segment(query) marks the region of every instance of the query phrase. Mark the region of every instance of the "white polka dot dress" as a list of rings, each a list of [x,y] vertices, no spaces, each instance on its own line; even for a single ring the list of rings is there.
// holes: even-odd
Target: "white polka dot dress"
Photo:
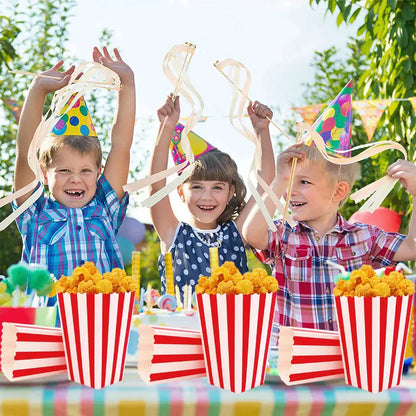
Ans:
[[[183,222],[179,223],[176,233],[175,238],[170,250],[172,254],[173,269],[174,277],[174,284],[179,286],[182,292],[183,285],[190,284],[194,287],[197,283],[200,275],[210,276],[211,272],[209,257],[209,248],[218,245],[218,253],[220,265],[226,261],[233,261],[242,274],[248,271],[246,255],[242,239],[234,222],[229,221],[219,226],[214,230],[198,230]],[[162,293],[166,293],[165,266],[164,257],[161,253],[158,263],[159,274],[161,278]]]

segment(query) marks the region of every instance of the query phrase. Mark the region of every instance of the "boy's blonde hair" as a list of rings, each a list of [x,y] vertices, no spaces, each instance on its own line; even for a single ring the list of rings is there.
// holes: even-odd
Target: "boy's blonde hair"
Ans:
[[[333,181],[334,184],[341,181],[344,181],[348,183],[350,190],[351,190],[355,182],[360,176],[360,166],[358,162],[355,163],[342,165],[329,162],[325,159],[320,152],[317,147],[308,146],[303,144],[300,147],[301,150],[305,152],[306,160],[313,162],[317,162],[321,164],[329,179]],[[340,206],[348,199],[348,195],[340,202]]]
[[[42,168],[47,169],[51,166],[53,159],[57,152],[65,146],[69,146],[82,154],[91,154],[95,157],[98,170],[102,163],[102,151],[100,143],[97,137],[72,135],[49,136],[43,142],[39,151],[39,161]]]
[[[234,194],[221,215],[217,218],[217,224],[223,223],[231,219],[235,219],[241,212],[245,204],[246,188],[244,182],[238,173],[237,165],[229,155],[216,149],[203,154],[195,161],[192,173],[186,182],[197,181],[216,181],[227,182],[230,186],[234,186]]]

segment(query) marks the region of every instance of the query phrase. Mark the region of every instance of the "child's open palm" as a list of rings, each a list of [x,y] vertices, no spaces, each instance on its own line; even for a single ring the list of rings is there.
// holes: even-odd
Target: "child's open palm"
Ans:
[[[33,85],[36,85],[36,87],[41,89],[45,94],[56,91],[67,85],[74,70],[76,66],[71,66],[68,70],[61,72],[59,70],[63,64],[62,60],[55,65],[50,69],[41,73],[42,76],[36,77],[33,82]]]
[[[126,84],[134,79],[134,75],[132,70],[123,60],[117,48],[114,48],[115,59],[112,58],[107,48],[104,46],[101,53],[97,47],[94,47],[93,52],[93,58],[94,62],[100,63],[112,70],[119,75],[122,84]]]

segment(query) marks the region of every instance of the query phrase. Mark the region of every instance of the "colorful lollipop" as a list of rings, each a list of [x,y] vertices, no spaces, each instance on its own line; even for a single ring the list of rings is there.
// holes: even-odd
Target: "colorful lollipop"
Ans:
[[[173,311],[176,310],[177,306],[177,302],[175,297],[174,296],[169,294],[166,294],[159,297],[158,302],[157,304],[160,309],[164,309],[169,311]]]
[[[7,269],[7,273],[9,277],[11,282],[14,286],[14,287],[23,291],[26,289],[30,272],[28,266],[24,263],[19,262],[19,263],[12,265]]]

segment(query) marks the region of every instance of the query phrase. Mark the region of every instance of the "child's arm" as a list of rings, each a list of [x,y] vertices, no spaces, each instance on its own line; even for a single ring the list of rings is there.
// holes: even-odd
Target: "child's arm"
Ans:
[[[244,238],[249,244],[257,249],[262,250],[267,249],[268,245],[268,226],[257,204],[253,204],[242,227],[242,234]],[[286,191],[290,175],[291,167],[293,158],[304,159],[305,156],[303,151],[299,150],[299,143],[291,146],[278,155],[276,163],[276,175],[271,185],[272,189],[279,199]],[[276,207],[266,193],[263,197],[265,204],[270,215],[273,215]]]
[[[414,163],[400,159],[388,167],[387,174],[395,178],[399,178],[400,182],[412,196],[413,200],[413,208],[407,236],[399,247],[394,256],[392,261],[411,261],[416,260],[416,202],[415,204],[416,196],[416,167]]]
[[[175,127],[178,121],[180,113],[179,97],[176,97],[175,102],[172,101],[172,96],[169,96],[163,106],[157,112],[160,123],[159,132],[158,136],[159,140],[155,145],[151,161],[151,167],[150,174],[153,175],[166,169],[168,165],[169,149],[170,142],[174,132]],[[153,224],[160,239],[162,251],[166,252],[169,248],[173,240],[178,221],[173,212],[170,202],[169,195],[168,195],[150,208],[150,212]],[[153,183],[150,187],[150,195],[152,195],[164,187],[166,183],[165,179]],[[163,125],[165,118],[166,122],[162,132],[160,130]]]
[[[260,145],[261,154],[260,165],[256,166],[257,172],[267,184],[271,183],[275,175],[273,150],[271,142],[269,127],[269,119],[272,119],[273,114],[270,108],[256,101],[254,103],[250,103],[247,109],[250,119],[258,141]],[[241,234],[242,234],[242,228],[248,214],[255,204],[255,200],[252,195],[235,222]],[[264,191],[259,185],[257,190],[261,195]]]
[[[95,62],[99,62],[119,75],[122,86],[118,94],[118,106],[111,132],[111,148],[106,161],[104,171],[105,176],[120,200],[122,199],[125,193],[123,187],[127,182],[129,170],[130,158],[130,149],[132,144],[135,120],[136,109],[135,88],[134,74],[130,67],[123,61],[117,49],[114,49],[115,60],[112,59],[106,47],[103,47],[103,55],[96,46],[94,47],[93,54],[93,58]]]
[[[35,77],[30,86],[24,103],[19,122],[16,145],[16,156],[14,180],[14,189],[18,190],[32,181],[36,177],[27,162],[28,150],[36,130],[42,118],[42,112],[45,100],[48,93],[58,90],[67,85],[73,72],[76,67],[72,66],[66,71],[60,73],[59,70],[63,65],[63,61],[59,61],[55,66],[40,74],[60,78],[58,79],[43,77],[39,76]],[[17,199],[17,204],[19,206],[27,200],[30,195],[30,192]]]

